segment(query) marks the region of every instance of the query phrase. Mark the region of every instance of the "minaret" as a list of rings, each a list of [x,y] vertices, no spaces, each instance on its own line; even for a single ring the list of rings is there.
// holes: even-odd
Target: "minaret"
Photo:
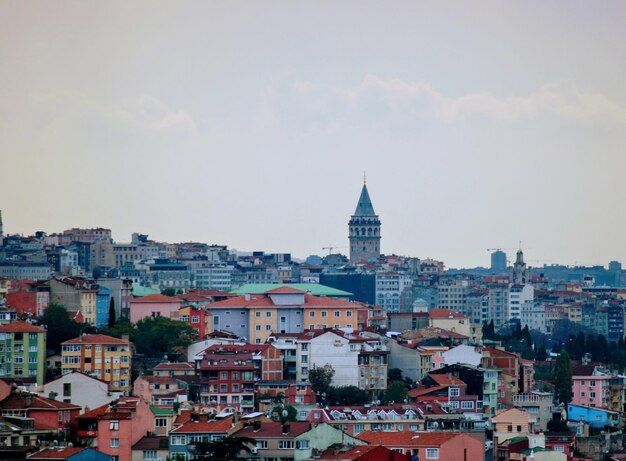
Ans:
[[[364,183],[356,209],[349,222],[350,261],[354,263],[363,261],[376,260],[380,255],[380,245],[381,235],[380,231],[381,223],[373,208],[366,185],[365,176]]]
[[[0,210],[0,238],[3,237],[3,229],[2,214],[2,210]]]

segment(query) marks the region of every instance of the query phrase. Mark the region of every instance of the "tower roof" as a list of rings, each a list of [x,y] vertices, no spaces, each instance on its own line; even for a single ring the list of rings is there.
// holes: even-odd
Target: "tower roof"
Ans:
[[[355,212],[353,216],[376,216],[373,206],[370,199],[366,184],[364,184],[361,193]]]

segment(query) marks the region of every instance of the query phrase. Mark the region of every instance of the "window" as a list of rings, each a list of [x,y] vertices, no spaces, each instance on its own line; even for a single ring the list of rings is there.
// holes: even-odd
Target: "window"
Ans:
[[[595,380],[590,380],[590,384],[589,382],[590,387],[595,387]]]
[[[517,425],[517,432],[522,432],[522,427],[521,425]]]
[[[301,350],[304,351],[308,351],[308,343],[302,343],[301,346]]]
[[[110,442],[110,446],[113,448],[118,448],[119,446],[119,439],[115,438],[112,438]]]
[[[167,427],[167,418],[155,418],[155,426],[158,427]]]
[[[592,399],[596,397],[596,393],[592,391],[591,393],[590,391],[590,398],[592,398]]]
[[[294,441],[292,440],[280,440],[279,443],[279,449],[293,449],[294,447]]]
[[[186,445],[187,443],[186,436],[184,435],[172,435],[171,437],[171,441],[172,445]]]
[[[309,314],[310,317],[315,317],[315,311],[310,311]]]
[[[272,313],[271,311],[267,311],[266,313],[266,317],[272,317]]]
[[[334,316],[336,317],[340,317],[340,312],[338,311],[334,311]]]
[[[255,313],[255,317],[261,317],[261,313],[260,311],[256,311]]]
[[[308,449],[309,447],[309,441],[307,440],[298,440],[300,441],[296,441],[296,449]]]
[[[261,331],[261,325],[256,325],[255,328],[256,331]]]
[[[439,457],[439,449],[437,448],[427,448],[426,451],[426,459],[438,459]]]
[[[256,448],[261,449],[266,449],[268,445],[267,440],[257,440],[256,443]]]
[[[155,450],[144,450],[143,453],[143,459],[146,460],[152,460],[157,458],[157,451]]]
[[[474,405],[473,406],[473,401],[465,401],[461,402],[461,408],[464,409],[473,409]]]
[[[351,317],[352,315],[352,311],[347,311],[346,315],[348,316],[346,317]]]
[[[552,448],[557,452],[564,453],[565,449],[566,448],[562,445],[556,445]]]
[[[64,383],[63,386],[63,396],[66,397],[71,397],[71,383]]]
[[[110,423],[110,430],[118,431],[119,429],[119,421],[117,420],[111,420]]]
[[[267,331],[271,331],[272,329],[272,325],[266,325],[266,329]]]
[[[192,316],[192,323],[200,323],[200,319],[199,316]]]
[[[453,397],[457,397],[460,395],[460,391],[459,388],[453,387],[451,387],[450,390],[450,396]]]
[[[308,367],[302,367],[301,370],[301,374],[305,375],[308,374]]]
[[[327,317],[328,315],[329,314],[325,311],[322,311],[321,316],[323,317]]]

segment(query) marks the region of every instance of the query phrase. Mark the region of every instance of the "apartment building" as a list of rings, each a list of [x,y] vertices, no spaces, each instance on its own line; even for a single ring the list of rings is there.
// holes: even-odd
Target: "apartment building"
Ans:
[[[38,385],[43,385],[45,380],[46,336],[46,329],[24,322],[17,321],[0,326],[0,378],[8,379],[23,379],[27,382],[32,380]]]
[[[62,373],[66,374],[76,370],[84,373],[93,375],[111,385],[112,390],[130,390],[132,385],[130,379],[132,359],[131,344],[128,339],[121,339],[99,334],[88,334],[62,343]]]

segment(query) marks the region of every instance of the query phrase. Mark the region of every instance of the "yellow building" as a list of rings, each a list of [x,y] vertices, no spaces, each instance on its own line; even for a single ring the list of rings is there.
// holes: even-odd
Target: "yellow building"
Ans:
[[[62,345],[62,370],[63,374],[79,371],[93,376],[111,384],[112,390],[130,390],[132,386],[131,379],[131,372],[132,358],[131,345],[128,339],[121,339],[99,334],[90,334],[66,341]]]

